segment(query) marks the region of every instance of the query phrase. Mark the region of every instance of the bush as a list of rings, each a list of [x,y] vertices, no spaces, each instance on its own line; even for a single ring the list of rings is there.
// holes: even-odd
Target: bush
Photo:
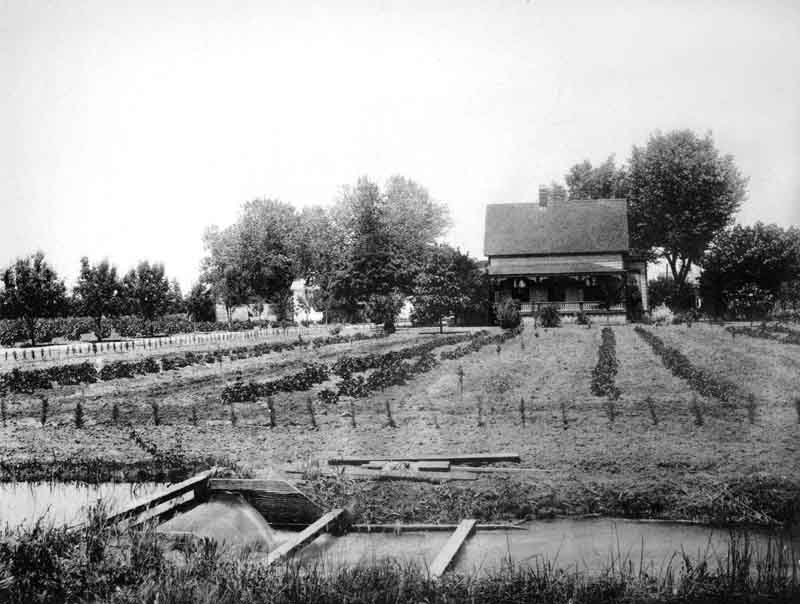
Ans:
[[[674,314],[666,305],[662,304],[651,311],[650,316],[651,320],[657,325],[668,324],[672,324],[674,318]]]
[[[542,327],[553,328],[561,326],[561,317],[557,308],[552,305],[546,305],[539,311],[538,318],[539,323]]]
[[[575,317],[575,323],[581,325],[591,325],[591,320],[587,313],[580,311]]]
[[[495,314],[498,324],[505,329],[512,329],[516,328],[520,325],[521,321],[520,307],[518,302],[510,298],[503,298],[501,301],[495,304]]]

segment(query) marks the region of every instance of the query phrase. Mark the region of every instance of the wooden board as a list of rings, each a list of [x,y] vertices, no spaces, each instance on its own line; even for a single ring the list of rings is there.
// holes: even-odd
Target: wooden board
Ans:
[[[210,479],[208,487],[210,492],[233,492],[240,493],[274,528],[294,528],[307,526],[321,517],[323,510],[291,484],[281,480],[241,479]]]
[[[191,491],[204,490],[207,486],[210,477],[214,474],[215,470],[212,469],[201,473],[184,481],[176,484],[138,504],[134,504],[113,515],[108,518],[108,522],[112,524],[138,517],[158,506],[172,500],[175,505],[183,505],[187,501],[178,501],[179,497]]]
[[[383,480],[393,481],[400,480],[419,482],[424,482],[439,483],[458,480],[476,480],[477,476],[473,473],[461,471],[441,472],[419,472],[387,470],[364,470],[356,468],[343,473],[345,477],[356,479]]]
[[[470,472],[483,473],[532,473],[536,472],[543,473],[547,473],[554,472],[554,470],[536,468],[498,467],[485,467],[480,468],[476,467],[474,468],[470,468]]]
[[[450,469],[450,465],[451,465],[449,461],[422,461],[415,464],[416,469],[420,471],[448,472]]]
[[[303,547],[315,539],[332,525],[340,522],[344,511],[343,509],[334,509],[321,517],[315,522],[268,554],[267,565],[270,565],[297,552]]]
[[[474,519],[466,519],[461,522],[440,551],[430,567],[430,576],[435,579],[441,577],[450,565],[466,540],[473,533],[477,521]]]
[[[354,524],[348,527],[349,532],[364,533],[391,533],[414,532],[430,532],[453,531],[458,528],[458,524]],[[528,527],[506,523],[497,523],[495,524],[478,524],[474,527],[476,531],[511,531],[516,530],[527,531]]]
[[[510,462],[519,463],[521,460],[519,455],[514,453],[498,453],[496,454],[443,455],[426,455],[407,457],[400,456],[392,457],[347,457],[331,458],[327,461],[329,465],[354,465],[358,466],[372,462],[405,461],[415,462],[428,461],[446,461],[456,465],[482,465],[501,462]]]

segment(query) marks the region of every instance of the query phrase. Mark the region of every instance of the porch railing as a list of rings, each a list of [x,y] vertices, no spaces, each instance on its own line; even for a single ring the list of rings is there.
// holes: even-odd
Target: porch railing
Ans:
[[[520,310],[522,314],[531,314],[540,310],[546,306],[555,306],[560,313],[571,313],[597,311],[620,312],[624,312],[625,308],[623,304],[619,304],[613,305],[606,309],[602,302],[588,301],[582,302],[525,302],[521,303]]]

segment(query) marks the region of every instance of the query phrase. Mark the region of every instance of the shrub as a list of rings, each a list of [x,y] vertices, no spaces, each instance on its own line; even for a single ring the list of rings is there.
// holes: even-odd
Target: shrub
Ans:
[[[503,329],[512,329],[516,328],[520,325],[521,321],[520,307],[518,301],[507,297],[496,303],[494,307],[497,322]]]
[[[545,306],[539,311],[538,320],[542,327],[551,328],[559,327],[561,324],[561,317],[557,308],[552,305]]]
[[[650,318],[656,325],[670,324],[673,322],[674,314],[667,306],[663,304],[654,308],[653,308],[650,314]]]
[[[579,311],[575,317],[575,323],[581,325],[591,325],[591,320],[588,314],[583,311]]]
[[[337,325],[330,326],[328,330],[331,335],[336,336],[340,334],[342,330],[342,326],[337,324]]]

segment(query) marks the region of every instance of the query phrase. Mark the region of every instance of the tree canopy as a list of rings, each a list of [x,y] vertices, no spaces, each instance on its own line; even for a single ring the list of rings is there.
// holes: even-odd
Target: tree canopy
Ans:
[[[776,299],[785,285],[800,278],[800,229],[784,229],[773,224],[769,225],[758,222],[752,226],[737,225],[718,233],[702,260],[703,273],[700,278],[701,293],[707,309],[718,315],[727,310],[738,293],[746,289],[751,294],[755,287]]]
[[[600,166],[594,167],[588,159],[573,165],[565,176],[565,180],[569,193],[569,200],[584,199],[600,199],[623,198],[627,197],[628,191],[628,176],[624,165],[618,168],[615,163],[614,155],[610,155]]]
[[[669,266],[677,286],[684,284],[692,266],[698,264],[712,239],[730,223],[746,195],[747,179],[743,178],[730,155],[720,155],[710,135],[701,138],[688,130],[677,130],[666,134],[656,133],[649,140],[646,146],[633,148],[629,169],[629,220],[633,247],[642,250],[650,250],[655,257],[663,257]]]
[[[20,258],[2,273],[3,290],[0,294],[0,318],[23,319],[32,345],[36,345],[36,319],[59,316],[66,308],[66,289],[56,272],[45,260],[43,252],[38,251],[25,258]]]
[[[169,310],[170,292],[170,285],[166,277],[164,265],[160,263],[151,263],[147,261],[143,261],[125,275],[122,282],[123,289],[129,312],[139,315],[148,320],[152,320],[165,314]]]
[[[102,321],[103,317],[112,316],[120,313],[124,307],[122,296],[122,284],[117,275],[117,269],[105,258],[95,265],[90,264],[88,257],[82,257],[80,271],[77,284],[74,289],[74,295],[78,311],[94,319],[96,326],[95,333],[98,339],[103,338]]]

